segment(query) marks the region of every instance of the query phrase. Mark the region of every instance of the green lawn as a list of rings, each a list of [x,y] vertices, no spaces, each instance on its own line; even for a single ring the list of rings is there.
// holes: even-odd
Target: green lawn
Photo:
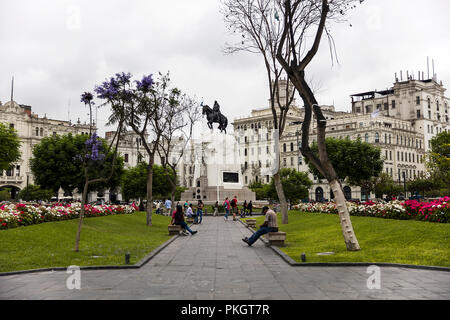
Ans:
[[[144,212],[137,213],[91,218],[85,218],[83,224],[79,252],[73,251],[78,223],[78,219],[58,222],[52,222],[0,231],[0,272],[56,267],[66,267],[70,265],[84,266],[105,265],[125,265],[125,253],[130,252],[130,263],[135,264],[146,255],[169,239],[167,227],[170,221],[170,217],[153,214],[153,226],[146,227],[146,216]]]
[[[450,224],[444,224],[407,220],[398,220],[352,216],[351,219],[361,250],[356,252],[347,252],[342,233],[338,216],[329,214],[303,213],[296,211],[289,211],[289,223],[285,225],[281,224],[281,217],[278,213],[279,230],[287,233],[286,246],[280,249],[297,262],[301,262],[301,253],[306,253],[307,262],[364,262],[393,263],[450,267]],[[335,255],[318,256],[317,253],[334,251]],[[263,222],[264,217],[257,217],[257,227]]]

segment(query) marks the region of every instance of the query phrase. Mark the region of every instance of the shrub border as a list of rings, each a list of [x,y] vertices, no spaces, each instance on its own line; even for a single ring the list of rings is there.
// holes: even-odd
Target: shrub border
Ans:
[[[283,252],[277,247],[269,244],[269,241],[263,237],[258,238],[263,241],[267,247],[269,247],[281,257],[288,264],[293,267],[334,267],[357,266],[369,266],[374,265],[382,267],[393,267],[402,268],[421,269],[439,271],[443,271],[450,272],[450,267],[430,266],[419,265],[401,264],[394,263],[374,262],[329,262],[299,263]],[[239,221],[242,224],[253,233],[257,232],[253,228],[247,227],[245,223],[240,218]]]

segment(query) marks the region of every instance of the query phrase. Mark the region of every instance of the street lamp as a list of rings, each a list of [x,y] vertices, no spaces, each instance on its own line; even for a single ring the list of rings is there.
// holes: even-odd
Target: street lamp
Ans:
[[[300,151],[301,145],[299,141],[300,131],[299,132],[299,127],[296,128],[297,147],[297,155],[298,153],[297,164],[298,170],[296,171],[300,171],[299,168],[300,162],[299,164],[300,155]],[[295,121],[290,123],[292,124],[290,125],[300,125],[304,122],[300,121]]]

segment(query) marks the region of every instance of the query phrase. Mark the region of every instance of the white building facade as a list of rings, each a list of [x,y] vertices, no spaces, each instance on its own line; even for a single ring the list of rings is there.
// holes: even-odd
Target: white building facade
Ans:
[[[10,170],[0,171],[0,188],[8,187],[12,189],[12,194],[13,198],[17,198],[17,193],[28,185],[34,184],[34,178],[29,166],[29,160],[32,156],[32,152],[33,146],[39,143],[44,137],[71,133],[74,134],[89,134],[89,125],[79,123],[73,124],[69,121],[65,121],[50,119],[45,116],[40,118],[37,114],[32,113],[31,106],[23,105],[17,103],[12,100],[4,104],[0,103],[0,122],[14,128],[17,132],[21,142],[20,150],[21,154],[21,158],[18,162],[14,163]]]

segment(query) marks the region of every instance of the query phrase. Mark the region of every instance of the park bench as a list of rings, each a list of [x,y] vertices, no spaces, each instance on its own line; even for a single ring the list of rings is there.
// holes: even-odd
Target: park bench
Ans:
[[[280,246],[284,246],[284,242],[286,239],[286,233],[284,232],[269,232],[268,235],[269,244],[271,245]]]
[[[179,225],[168,225],[168,231],[170,236],[179,234],[179,233],[181,230],[181,226]]]
[[[189,224],[195,223],[194,222],[194,218],[192,217],[187,217],[186,219],[186,223]]]
[[[250,227],[255,228],[256,226],[256,219],[246,219],[247,228],[248,227]]]

